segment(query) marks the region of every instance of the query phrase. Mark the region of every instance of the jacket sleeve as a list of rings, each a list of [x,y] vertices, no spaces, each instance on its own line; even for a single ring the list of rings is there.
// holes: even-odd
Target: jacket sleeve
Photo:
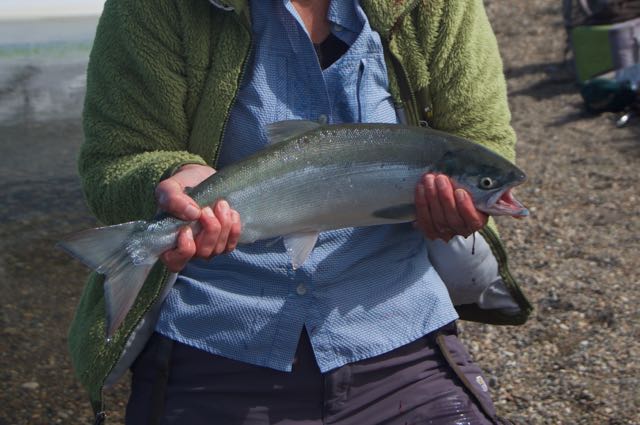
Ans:
[[[161,179],[186,162],[204,164],[203,158],[187,152],[189,125],[184,106],[187,94],[184,59],[181,55],[181,41],[178,14],[171,0],[146,1],[138,0],[107,0],[96,34],[87,72],[87,91],[83,116],[85,140],[79,156],[79,171],[88,205],[99,220],[106,224],[110,224],[151,217],[155,211],[154,188]]]
[[[456,134],[478,141],[510,160],[515,161],[515,134],[510,124],[511,117],[507,100],[506,84],[496,38],[491,27],[484,8],[482,0],[441,1],[442,11],[439,21],[439,27],[429,63],[429,72],[432,77],[430,88],[433,105],[433,127]]]

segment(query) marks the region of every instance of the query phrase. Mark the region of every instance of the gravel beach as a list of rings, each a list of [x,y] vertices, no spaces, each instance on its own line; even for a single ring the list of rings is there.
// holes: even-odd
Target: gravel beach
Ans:
[[[536,309],[528,323],[519,327],[498,327],[462,322],[463,337],[474,358],[484,370],[500,414],[519,424],[549,424],[640,425],[640,212],[640,118],[624,129],[616,128],[613,115],[592,116],[585,113],[570,69],[565,62],[566,45],[559,1],[513,2],[505,0],[484,0],[499,41],[508,82],[514,126],[518,134],[518,164],[529,174],[529,181],[518,190],[518,197],[531,207],[532,215],[524,220],[500,219],[501,234],[507,242],[513,271]],[[68,356],[66,334],[88,270],[53,246],[62,235],[96,225],[84,204],[76,172],[75,158],[82,139],[80,119],[85,59],[35,61],[0,57],[0,425],[90,424],[92,419],[86,395],[74,377]],[[105,395],[110,424],[122,424],[128,389],[127,378]]]

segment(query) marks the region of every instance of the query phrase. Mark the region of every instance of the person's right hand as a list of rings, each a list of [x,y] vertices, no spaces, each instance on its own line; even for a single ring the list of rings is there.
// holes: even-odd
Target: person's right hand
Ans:
[[[200,208],[194,200],[185,193],[186,188],[195,186],[216,172],[212,167],[194,164],[189,164],[182,167],[173,176],[160,182],[156,188],[155,193],[159,208],[164,211],[182,220],[189,221],[198,221],[201,229],[194,238],[193,232],[189,226],[184,226],[179,233],[176,247],[163,253],[160,258],[171,272],[179,272],[193,257],[208,258],[230,251],[236,248],[241,232],[241,223],[239,213],[231,208],[225,200],[219,200],[211,207]]]

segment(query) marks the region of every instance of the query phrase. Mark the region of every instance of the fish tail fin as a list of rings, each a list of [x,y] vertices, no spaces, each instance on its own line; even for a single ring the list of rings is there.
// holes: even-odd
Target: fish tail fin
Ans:
[[[137,262],[128,249],[127,244],[134,233],[146,227],[148,223],[144,221],[133,222],[87,230],[71,235],[59,242],[58,246],[97,272],[106,276],[104,287],[106,314],[106,329],[107,341],[111,338],[126,317],[157,258],[152,258],[152,261]]]

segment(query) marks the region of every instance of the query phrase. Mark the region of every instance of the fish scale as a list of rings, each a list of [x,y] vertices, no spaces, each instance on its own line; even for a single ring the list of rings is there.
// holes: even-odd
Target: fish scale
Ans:
[[[387,124],[357,124],[323,125],[307,121],[282,121],[268,127],[271,145],[256,154],[220,170],[191,190],[189,194],[201,206],[212,206],[218,199],[225,199],[240,215],[242,226],[240,244],[282,236],[294,269],[302,265],[315,245],[319,232],[341,228],[407,222],[415,219],[414,194],[416,185],[425,172],[448,174],[456,187],[465,189],[470,195],[477,209],[489,214],[523,216],[529,212],[510,194],[511,188],[524,182],[526,175],[510,162],[477,143],[449,134],[426,128]],[[174,247],[179,229],[189,224],[196,234],[200,226],[195,222],[186,222],[169,216],[150,221],[139,221],[89,230],[68,237],[58,245],[89,266],[105,275],[105,301],[107,313],[107,337],[113,335],[130,309],[149,271],[161,253]]]

